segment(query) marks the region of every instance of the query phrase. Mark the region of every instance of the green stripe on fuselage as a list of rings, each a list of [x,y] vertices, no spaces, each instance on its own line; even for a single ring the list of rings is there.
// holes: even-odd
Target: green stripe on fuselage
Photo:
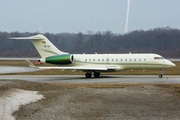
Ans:
[[[72,62],[70,59],[71,56],[68,54],[66,55],[60,55],[56,56],[48,57],[44,60],[46,60],[46,63],[57,64],[71,64]]]

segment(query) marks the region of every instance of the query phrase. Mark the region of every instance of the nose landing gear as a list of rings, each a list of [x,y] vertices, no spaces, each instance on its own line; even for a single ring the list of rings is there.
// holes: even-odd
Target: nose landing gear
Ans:
[[[163,70],[164,69],[160,70],[158,77],[161,78],[163,77]]]
[[[164,76],[161,74],[159,74],[158,77],[161,78]]]

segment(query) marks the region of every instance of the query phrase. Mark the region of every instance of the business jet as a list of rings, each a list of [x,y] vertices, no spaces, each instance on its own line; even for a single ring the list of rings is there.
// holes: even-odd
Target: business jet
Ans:
[[[61,51],[56,47],[44,36],[40,34],[37,35],[28,37],[22,37],[10,38],[13,39],[23,39],[21,40],[27,39],[31,40],[41,57],[41,58],[37,60],[41,63],[48,63],[57,65],[57,67],[38,67],[36,68],[43,69],[64,69],[62,70],[70,69],[85,72],[85,77],[87,78],[91,78],[93,73],[96,78],[100,77],[100,73],[103,72],[113,72],[127,70],[131,70],[140,69],[144,70],[149,69],[154,69],[159,70],[158,78],[162,78],[163,76],[163,71],[164,69],[176,66],[175,64],[168,60],[157,54],[150,54],[152,53],[146,54],[130,54],[132,53],[126,54],[96,54],[98,53],[92,54],[70,54],[66,52]],[[31,67],[37,67],[29,61],[28,60],[30,68]]]

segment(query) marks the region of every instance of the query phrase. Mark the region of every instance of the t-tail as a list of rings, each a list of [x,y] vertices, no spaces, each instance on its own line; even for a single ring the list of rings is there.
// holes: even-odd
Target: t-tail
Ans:
[[[41,59],[37,60],[42,63],[61,64],[69,64],[73,63],[74,59],[72,54],[71,56],[69,53],[61,51],[56,47],[44,36],[40,34],[37,35],[28,37],[14,37],[9,39],[22,39],[22,40],[26,39],[31,40],[41,57]]]
[[[42,58],[45,58],[51,56],[61,55],[66,54],[70,54],[68,53],[60,51],[57,47],[56,47],[44,36],[40,34],[37,35],[28,37],[21,37],[9,38],[12,39],[27,39],[31,40],[38,52]]]

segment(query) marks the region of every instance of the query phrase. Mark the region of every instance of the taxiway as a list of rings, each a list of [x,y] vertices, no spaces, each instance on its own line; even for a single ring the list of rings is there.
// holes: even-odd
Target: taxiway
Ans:
[[[164,77],[162,78],[160,78],[156,75],[101,75],[100,78],[85,78],[85,76],[83,75],[0,75],[0,80],[7,80],[5,79],[12,80],[22,80],[35,82],[50,83],[176,83],[180,84],[180,75],[164,75]],[[0,66],[0,74],[7,73],[11,73],[28,72],[37,71],[41,69],[27,67],[23,67],[7,66]]]
[[[0,80],[22,80],[35,82],[50,83],[176,83],[180,84],[180,75],[164,75],[164,77],[159,79],[157,75],[103,75],[99,78],[90,78],[88,79],[86,78],[82,75],[0,75]]]

